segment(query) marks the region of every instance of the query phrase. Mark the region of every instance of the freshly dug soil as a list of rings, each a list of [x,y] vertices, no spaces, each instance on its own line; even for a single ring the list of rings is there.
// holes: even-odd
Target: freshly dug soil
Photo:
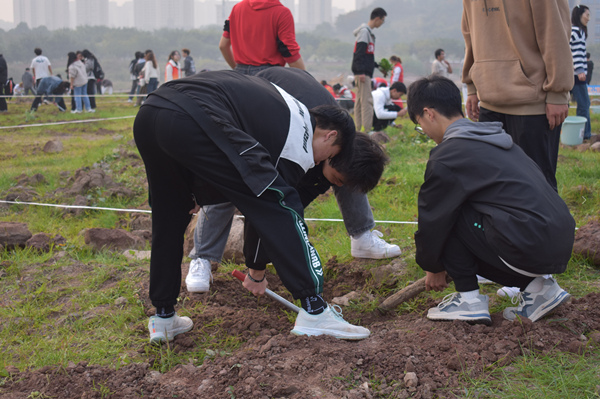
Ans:
[[[433,322],[425,318],[426,309],[437,304],[432,299],[408,315],[381,314],[377,310],[367,315],[345,310],[345,319],[368,327],[372,333],[370,338],[355,342],[338,340],[330,337],[300,337],[289,334],[292,325],[282,307],[267,298],[255,298],[244,289],[239,281],[224,273],[217,272],[209,294],[188,294],[182,286],[182,297],[187,303],[186,309],[193,309],[200,303],[198,312],[191,315],[195,325],[193,331],[176,337],[170,348],[178,353],[192,351],[208,337],[223,335],[239,337],[243,344],[232,353],[210,353],[200,367],[190,364],[178,366],[163,374],[150,368],[155,359],[117,369],[82,363],[61,367],[48,366],[38,370],[14,371],[0,387],[0,398],[174,398],[286,398],[293,399],[316,398],[455,398],[464,395],[465,377],[477,378],[495,368],[508,365],[524,353],[553,353],[559,351],[585,355],[587,347],[600,345],[600,293],[590,294],[559,307],[553,314],[535,323],[526,320],[510,322],[503,319],[501,313],[492,314],[492,326],[470,325],[464,322]],[[366,280],[359,261],[349,264],[332,265],[342,272],[327,283],[326,300],[362,288]],[[277,276],[268,275],[269,287],[289,299]],[[143,283],[139,291],[143,298],[147,286]],[[150,303],[146,301],[147,314],[152,313]],[[148,334],[145,328],[138,331],[142,337]]]

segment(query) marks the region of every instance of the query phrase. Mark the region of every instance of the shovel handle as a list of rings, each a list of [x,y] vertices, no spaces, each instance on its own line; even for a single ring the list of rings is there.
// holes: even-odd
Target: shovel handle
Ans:
[[[278,302],[294,312],[299,313],[300,308],[290,302],[284,298],[270,290],[271,289],[265,288],[265,295]],[[243,282],[247,275],[238,270],[233,270],[232,275],[238,279]]]

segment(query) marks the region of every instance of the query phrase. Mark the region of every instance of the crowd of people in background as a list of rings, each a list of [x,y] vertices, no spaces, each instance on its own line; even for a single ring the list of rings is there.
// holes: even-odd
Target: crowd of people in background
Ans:
[[[60,73],[54,75],[51,62],[43,53],[41,48],[34,48],[35,55],[30,66],[25,69],[19,82],[15,84],[12,77],[8,78],[8,67],[4,56],[0,53],[0,112],[7,112],[7,100],[14,96],[19,100],[31,95],[36,96],[30,110],[35,111],[42,104],[55,104],[60,112],[66,111],[66,107],[58,102],[58,96],[71,95],[71,113],[93,112],[97,109],[96,94],[110,95],[114,93],[113,82],[105,77],[104,71],[97,57],[89,50],[74,51],[67,54],[66,82],[69,86],[69,90],[62,92],[66,84],[60,86],[61,93],[55,92],[57,88],[48,83],[64,79]],[[133,59],[129,65],[129,70],[131,85],[127,101],[137,106],[141,105],[148,94],[156,90],[160,83],[160,69],[159,64],[152,50],[148,49],[144,52],[136,51]],[[195,63],[190,50],[185,47],[181,53],[177,50],[173,50],[169,55],[164,70],[164,82],[194,75],[196,71]],[[40,92],[40,86],[45,78],[54,78],[47,81]]]

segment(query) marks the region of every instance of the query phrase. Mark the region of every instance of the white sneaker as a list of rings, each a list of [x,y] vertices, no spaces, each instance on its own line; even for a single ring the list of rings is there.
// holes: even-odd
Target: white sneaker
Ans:
[[[492,323],[489,311],[489,299],[487,295],[480,294],[477,298],[471,299],[466,299],[462,297],[460,293],[456,292],[455,293],[447,295],[437,307],[428,310],[427,318],[433,320],[443,320],[447,321],[454,320],[463,320],[472,323],[478,323],[488,325]]]
[[[74,114],[78,114],[82,112],[77,110],[76,110],[72,110],[71,113]]]
[[[90,110],[85,110],[86,113],[94,113],[97,111],[94,109],[88,109]]]
[[[518,307],[509,307],[504,310],[503,315],[505,319],[513,321],[518,316],[527,318],[534,322],[540,319],[565,302],[571,297],[568,293],[560,287],[554,278],[537,277],[537,279],[543,279],[542,288],[539,292],[531,293],[526,290],[519,293],[513,300],[513,304],[519,302]]]
[[[176,314],[169,318],[162,318],[155,316],[150,317],[148,327],[150,334],[150,342],[156,344],[160,344],[161,342],[172,341],[176,335],[190,331],[193,327],[193,321],[188,317],[181,317]]]
[[[210,287],[210,282],[212,282],[211,263],[208,259],[197,258],[191,261],[188,274],[185,280],[187,291],[195,293],[200,292],[208,292]]]
[[[376,230],[368,231],[357,238],[351,237],[351,255],[356,258],[381,259],[395,257],[401,255],[401,250],[398,245],[391,245],[381,238],[383,234]]]
[[[501,297],[505,297],[514,298],[519,294],[520,290],[518,287],[511,287],[505,286],[497,290],[497,295]]]
[[[321,313],[317,315],[311,315],[302,308],[297,317],[294,328],[291,333],[295,335],[306,335],[310,336],[325,335],[329,335],[339,339],[354,340],[360,340],[369,337],[370,331],[364,327],[352,325],[343,319],[343,315],[341,309],[338,305],[330,305]]]

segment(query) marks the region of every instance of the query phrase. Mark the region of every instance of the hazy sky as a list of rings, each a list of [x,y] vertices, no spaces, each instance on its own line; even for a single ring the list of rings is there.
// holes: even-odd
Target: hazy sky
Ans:
[[[13,22],[13,0],[0,0],[0,10],[2,10],[0,17],[0,19],[10,22]],[[344,0],[332,0],[333,6],[339,8],[349,11],[354,10],[354,1]],[[115,2],[121,5],[122,4],[127,1],[132,1],[130,0],[109,0]],[[69,1],[75,1],[71,0]]]

